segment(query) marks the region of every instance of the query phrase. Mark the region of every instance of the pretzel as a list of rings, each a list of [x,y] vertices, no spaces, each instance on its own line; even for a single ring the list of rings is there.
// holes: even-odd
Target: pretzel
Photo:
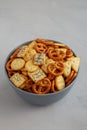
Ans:
[[[17,72],[14,71],[8,71],[8,74],[9,78]]]
[[[22,68],[21,71],[21,72],[24,76],[28,76],[28,70],[27,72],[26,68]]]
[[[40,43],[36,43],[34,46],[34,49],[39,53],[45,53],[47,49],[47,46],[44,44]]]
[[[55,49],[50,49],[48,53],[48,55],[51,59],[55,60],[59,60],[59,51]]]
[[[48,46],[49,45],[53,46],[52,45],[54,46],[54,42],[50,40],[48,40],[37,38],[39,39],[34,40],[37,41],[35,42],[42,43]]]
[[[49,64],[48,67],[48,72],[55,76],[58,76],[63,74],[64,66],[65,65],[61,62],[57,62],[57,63],[54,64],[54,63]]]
[[[60,49],[59,50],[59,60],[63,60],[66,56],[66,53]]]
[[[51,83],[49,79],[48,78],[44,78],[44,79],[38,82],[32,86],[33,92],[37,94],[45,94],[49,92],[50,91]]]
[[[54,92],[58,91],[57,87],[55,85],[55,80],[52,80],[51,87],[51,91]]]
[[[7,71],[12,71],[11,64],[13,60],[14,59],[10,59],[6,64],[6,67]]]
[[[67,49],[66,54],[66,58],[69,58],[73,56],[73,53],[71,49]]]
[[[77,74],[73,69],[70,74],[65,80],[65,83],[67,87],[72,81],[73,81]]]
[[[49,52],[49,51],[54,49],[54,47],[52,46],[48,46],[48,48],[46,52],[47,56]]]
[[[48,74],[47,76],[49,80],[53,80],[55,77],[53,74],[49,73]]]
[[[10,57],[10,59],[14,59],[17,55],[18,53],[21,49],[21,47],[19,47]]]
[[[35,83],[30,79],[28,79],[25,83],[25,87],[23,88],[25,91],[32,92],[32,85]]]

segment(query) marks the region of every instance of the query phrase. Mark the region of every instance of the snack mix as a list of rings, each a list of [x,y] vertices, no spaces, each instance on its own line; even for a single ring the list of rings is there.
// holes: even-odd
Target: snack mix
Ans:
[[[32,93],[38,94],[42,94],[53,93],[61,90],[68,86],[75,78],[77,76],[80,64],[80,57],[76,56],[70,48],[64,44],[57,42],[59,43],[49,40],[47,40],[38,38],[38,39],[33,40],[31,43],[28,43],[19,47],[20,48],[16,49],[10,57],[6,64],[6,68],[8,76],[11,82],[17,87],[25,91]]]

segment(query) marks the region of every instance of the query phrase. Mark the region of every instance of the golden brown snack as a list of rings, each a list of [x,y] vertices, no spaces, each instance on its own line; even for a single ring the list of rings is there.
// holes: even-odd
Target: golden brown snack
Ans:
[[[20,58],[15,58],[11,63],[11,69],[14,70],[19,70],[23,68],[25,64],[25,63],[24,59]]]
[[[55,76],[58,76],[63,74],[64,69],[64,65],[62,61],[58,61],[60,62],[56,62],[55,64],[53,63],[49,64],[47,68],[48,68],[48,72]]]
[[[51,87],[51,91],[53,92],[57,92],[58,90],[58,89],[55,84],[55,80],[52,80]]]
[[[22,46],[18,54],[17,53],[17,57],[21,57],[24,58],[24,57],[28,51],[29,49],[27,45],[23,45],[25,46]]]
[[[76,72],[78,72],[80,64],[80,57],[74,57],[72,58],[71,59],[72,65],[71,65],[73,70]]]
[[[28,44],[28,46],[29,50],[34,48],[34,46],[36,43],[36,41],[32,41],[32,42]]]
[[[31,72],[33,73],[28,72],[29,77],[36,83],[37,82],[40,80],[41,80],[46,77],[46,74],[40,69],[35,70],[37,71]]]
[[[25,54],[24,59],[25,61],[32,60],[33,60],[33,59],[36,54],[36,53],[35,49],[29,49],[29,51]]]
[[[33,72],[37,70],[38,68],[39,70],[39,66],[38,66],[34,64],[33,64],[32,60],[30,60],[26,62],[25,67],[28,72]]]
[[[55,78],[55,84],[58,90],[61,90],[65,88],[65,83],[64,79],[62,75],[61,75]]]
[[[16,73],[12,76],[10,78],[11,81],[16,87],[21,88],[22,88],[22,84],[26,81],[24,77],[20,74],[18,72]]]
[[[33,61],[35,65],[43,65],[45,62],[45,54],[41,53],[37,53],[34,57],[34,60]]]
[[[77,75],[77,73],[73,70],[72,70],[68,77],[65,79],[66,86],[68,86],[74,79]]]
[[[12,59],[8,60],[8,62],[6,63],[6,67],[7,71],[12,71],[11,64],[13,60],[14,59]]]
[[[51,59],[47,58],[45,62],[41,67],[42,70],[46,73],[48,73],[48,69],[47,68],[50,63],[55,63],[55,61]]]
[[[36,43],[34,46],[34,49],[39,53],[45,53],[47,50],[47,46],[44,44],[40,43]]]
[[[32,88],[34,93],[39,94],[45,94],[49,92],[51,87],[51,83],[49,79],[48,78],[44,78],[44,79],[40,81],[35,84],[34,84]]]
[[[44,94],[56,92],[61,90],[68,86],[75,78],[77,76],[80,65],[80,57],[74,55],[73,51],[67,46],[65,44],[57,43],[51,40],[48,40],[39,38],[37,39],[30,42],[32,43],[28,43],[25,45],[23,45],[16,49],[10,57],[6,64],[6,68],[8,76],[13,84],[17,87],[25,91],[34,93],[39,94]]]
[[[63,73],[65,77],[69,76],[69,75],[71,72],[71,61],[67,61],[65,62],[64,63],[64,72]]]

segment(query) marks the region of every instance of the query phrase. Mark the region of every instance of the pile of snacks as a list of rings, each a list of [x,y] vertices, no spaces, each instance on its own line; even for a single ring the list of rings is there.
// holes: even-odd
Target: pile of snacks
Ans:
[[[28,43],[25,45],[20,46],[18,49],[16,49],[10,57],[6,64],[6,68],[8,76],[11,82],[17,87],[25,91],[38,94],[44,94],[56,92],[61,90],[68,86],[75,78],[77,75],[79,69],[80,63],[80,57],[75,56],[73,52],[69,47],[64,44],[54,42],[54,41],[42,39],[36,39],[29,43]]]

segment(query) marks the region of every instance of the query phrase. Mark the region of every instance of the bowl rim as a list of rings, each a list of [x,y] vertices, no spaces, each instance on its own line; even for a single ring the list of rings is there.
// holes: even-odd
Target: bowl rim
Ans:
[[[21,92],[31,95],[36,96],[46,96],[51,95],[49,96],[54,95],[60,93],[66,90],[71,87],[76,80],[78,76],[79,72],[79,70],[77,74],[77,75],[73,81],[66,87],[59,91],[54,92],[52,93],[42,94],[38,94],[25,91],[15,86],[10,80],[8,76],[6,68],[6,64],[9,59],[9,58],[14,51],[21,46],[29,44],[34,40],[30,40],[30,41],[23,42],[23,43],[17,46],[13,49],[12,49],[6,58],[4,66],[5,73],[8,80],[12,87],[16,89]],[[63,44],[70,48],[74,54],[76,56],[75,52],[67,45],[66,44],[59,41],[51,40],[49,41],[54,41],[52,42]],[[50,39],[45,39],[48,40]]]

